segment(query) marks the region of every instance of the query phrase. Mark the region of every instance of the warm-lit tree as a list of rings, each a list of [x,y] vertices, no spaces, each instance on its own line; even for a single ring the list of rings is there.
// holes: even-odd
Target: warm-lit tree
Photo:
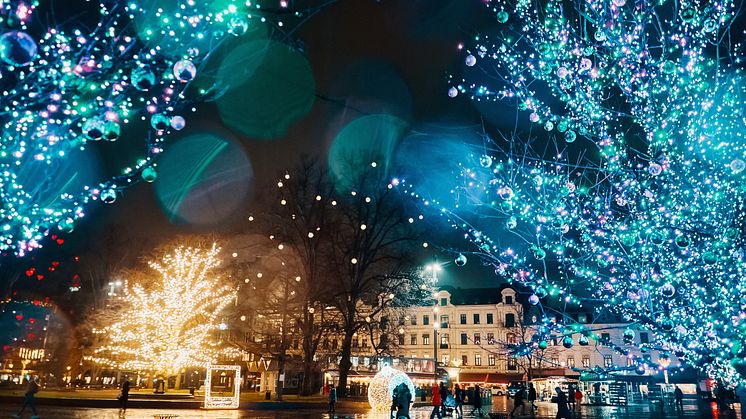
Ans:
[[[86,359],[114,368],[130,370],[149,371],[168,376],[178,375],[186,367],[203,367],[215,362],[220,354],[228,349],[213,337],[219,326],[218,317],[223,309],[234,300],[236,294],[233,288],[222,284],[215,271],[221,262],[218,256],[220,250],[215,243],[209,247],[177,247],[159,258],[150,260],[147,265],[155,272],[130,272],[125,282],[121,296],[116,298],[110,309],[99,312],[95,316],[102,316],[110,323],[94,331],[101,336],[100,343]]]

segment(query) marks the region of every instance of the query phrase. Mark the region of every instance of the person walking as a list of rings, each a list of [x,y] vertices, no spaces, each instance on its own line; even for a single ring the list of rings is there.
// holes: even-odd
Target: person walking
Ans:
[[[400,384],[399,387],[400,389],[397,393],[397,404],[396,419],[407,418],[405,419],[410,419],[409,413],[409,409],[412,401],[412,395],[409,388],[406,384]]]
[[[581,403],[583,398],[583,393],[576,386],[575,390],[574,395],[571,396],[574,397],[575,401],[575,410],[579,412],[581,407]]]
[[[557,394],[552,400],[555,403],[557,403],[558,407],[557,413],[555,419],[570,419],[570,411],[568,405],[568,401],[567,397],[560,387],[556,387],[555,390]]]
[[[436,416],[440,419],[442,419],[441,410],[441,404],[440,389],[436,384],[432,389],[432,403],[433,409],[431,413],[430,418],[431,419]]]
[[[530,403],[532,414],[533,410],[537,409],[535,403],[537,399],[537,393],[533,383],[529,383],[528,398],[528,399]]]
[[[441,407],[441,415],[445,416],[446,412],[446,405],[450,391],[448,390],[443,382],[440,382],[439,393],[440,393]]]
[[[476,384],[474,390],[474,396],[473,409],[471,413],[473,414],[476,412],[479,417],[483,416],[482,415],[482,410],[481,412],[482,404],[481,389],[478,384]]]
[[[25,411],[26,407],[30,407],[32,411],[32,419],[38,418],[37,411],[35,405],[35,395],[39,390],[38,378],[35,376],[30,378],[27,384],[24,401],[20,411],[17,413],[12,415],[13,418],[20,418],[24,411]]]
[[[127,380],[123,383],[121,392],[119,396],[120,408],[120,412],[126,412],[128,399],[131,385],[129,381]]]
[[[680,387],[679,388],[677,384],[674,391],[675,405],[676,409],[677,409],[683,412],[683,392]]]
[[[465,393],[464,395],[464,390],[460,388],[459,384],[455,384],[455,397],[456,407],[455,409],[459,418],[463,417],[463,409],[464,399]]]
[[[526,395],[525,391],[523,387],[521,387],[514,396],[514,406],[510,414],[510,418],[515,417],[515,414],[519,407],[521,411],[520,414],[522,415],[525,413],[524,408],[524,402]]]
[[[331,415],[335,415],[336,414],[335,407],[337,400],[337,391],[334,385],[335,384],[331,384],[329,388],[329,412],[327,412]]]
[[[568,407],[570,411],[574,411],[575,409],[574,387],[571,383],[568,387],[567,397],[568,403]]]

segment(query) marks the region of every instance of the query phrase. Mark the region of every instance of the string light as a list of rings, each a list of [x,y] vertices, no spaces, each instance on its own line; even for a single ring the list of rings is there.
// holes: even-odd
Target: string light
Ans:
[[[84,13],[98,18],[98,25],[87,25],[83,17],[48,26],[35,38],[25,31],[42,23],[30,24],[38,0],[6,0],[0,7],[0,20],[5,29],[0,41],[0,73],[3,102],[0,123],[3,129],[0,151],[0,250],[9,250],[20,257],[41,246],[43,239],[52,231],[71,232],[79,219],[85,216],[90,201],[115,202],[125,188],[141,180],[152,182],[157,178],[155,159],[164,149],[165,136],[186,126],[185,114],[194,111],[197,103],[213,100],[225,91],[225,83],[210,73],[208,62],[212,53],[233,38],[261,28],[287,36],[281,20],[272,18],[275,7],[264,8],[261,3],[230,0],[212,2],[184,1],[161,7],[160,2],[107,0],[92,3]],[[140,156],[112,177],[95,173],[96,152],[126,135],[125,128],[132,125],[145,128],[143,147]],[[280,16],[300,22],[314,9],[284,12]]]
[[[473,46],[464,50],[467,77],[501,81],[495,86],[452,77],[448,95],[453,98],[467,97],[478,102],[503,101],[514,105],[533,127],[530,138],[507,137],[507,142],[487,139],[470,161],[462,163],[449,199],[423,199],[423,206],[437,210],[474,245],[474,252],[493,264],[497,275],[533,290],[530,303],[561,311],[593,302],[631,322],[633,328],[654,331],[654,342],[640,346],[676,355],[679,360],[731,383],[744,380],[737,370],[745,358],[746,305],[744,215],[746,156],[742,41],[728,42],[737,7],[730,1],[638,2],[587,0],[536,4],[522,0],[486,1],[499,29],[474,38]],[[419,198],[426,193],[402,182],[399,187]],[[564,334],[579,333],[567,324]]]
[[[137,283],[131,286],[126,282],[120,301],[123,305],[123,309],[118,310],[112,324],[93,332],[100,335],[104,343],[85,359],[110,367],[131,370],[152,370],[171,374],[187,367],[205,367],[214,363],[220,354],[232,356],[237,355],[236,351],[228,348],[214,338],[214,334],[220,327],[218,317],[222,310],[236,298],[236,291],[222,284],[220,278],[212,275],[220,263],[218,256],[220,250],[214,243],[210,249],[179,247],[159,261],[149,261],[149,266],[157,272],[159,277],[156,281]]]

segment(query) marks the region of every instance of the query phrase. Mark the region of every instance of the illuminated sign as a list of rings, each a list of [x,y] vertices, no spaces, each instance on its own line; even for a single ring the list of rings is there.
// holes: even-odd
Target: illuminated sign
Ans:
[[[241,375],[241,366],[225,365],[214,365],[208,366],[206,375],[204,409],[237,409],[239,406]]]

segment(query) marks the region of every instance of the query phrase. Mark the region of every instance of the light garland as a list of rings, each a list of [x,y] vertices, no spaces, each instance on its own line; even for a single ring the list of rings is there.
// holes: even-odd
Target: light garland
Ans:
[[[219,355],[225,351],[220,342],[215,341],[213,336],[219,327],[218,315],[236,296],[236,291],[222,284],[219,277],[209,277],[220,262],[218,258],[219,249],[215,244],[209,249],[182,247],[177,248],[160,262],[152,261],[148,265],[158,272],[160,279],[148,284],[125,284],[122,300],[124,308],[116,312],[117,319],[112,324],[94,332],[102,335],[105,343],[94,350],[94,354],[85,359],[111,367],[132,370],[152,370],[163,373],[174,374],[187,367],[205,367],[216,362]]]
[[[489,141],[462,166],[450,200],[436,199],[402,182],[403,188],[437,210],[476,247],[475,252],[493,264],[497,275],[532,289],[531,304],[549,300],[554,308],[598,303],[632,323],[624,343],[633,344],[634,328],[654,331],[655,341],[640,347],[668,353],[716,377],[732,382],[745,380],[736,370],[745,358],[746,306],[744,211],[746,163],[743,64],[744,44],[720,42],[729,38],[736,8],[731,1],[640,2],[595,0],[542,3],[541,9],[529,1],[497,0],[487,4],[498,20],[495,35],[475,37],[475,45],[466,51],[465,64],[503,82],[495,87],[454,78],[448,96],[465,95],[478,102],[503,100],[514,104],[539,129],[533,140],[508,139],[507,144]],[[565,335],[589,338],[581,325],[559,324]],[[581,153],[568,144],[578,141],[587,149]],[[647,367],[642,359],[634,358],[638,369]]]
[[[157,176],[154,160],[163,150],[163,142],[167,134],[185,128],[185,113],[194,111],[197,103],[212,100],[225,92],[226,84],[207,71],[212,52],[232,38],[259,29],[279,33],[286,38],[292,27],[285,24],[304,20],[314,9],[290,11],[287,2],[250,2],[242,0],[202,1],[175,0],[165,5],[155,0],[84,2],[85,13],[62,24],[49,26],[37,35],[37,23],[29,24],[39,3],[35,0],[5,0],[0,5],[0,70],[3,104],[0,113],[3,135],[0,143],[0,250],[22,255],[40,246],[51,230],[72,231],[77,220],[84,216],[90,200],[113,203],[126,187],[140,180],[153,182]],[[145,129],[143,150],[140,158],[113,177],[96,173],[95,152],[124,136],[127,125]],[[91,17],[98,20],[91,31],[84,22]]]

